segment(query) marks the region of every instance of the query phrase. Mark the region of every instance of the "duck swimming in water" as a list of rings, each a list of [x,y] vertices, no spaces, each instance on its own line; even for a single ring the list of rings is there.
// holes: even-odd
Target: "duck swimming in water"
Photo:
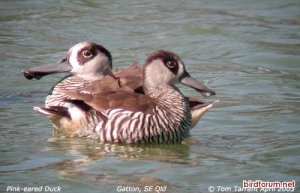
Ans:
[[[140,94],[132,98],[131,94],[136,95],[135,91],[140,88],[143,76],[141,76],[141,69],[139,65],[133,65],[129,68],[112,73],[110,69],[111,67],[111,54],[104,48],[96,44],[89,42],[83,42],[72,47],[68,52],[65,58],[61,62],[59,67],[48,66],[44,67],[37,67],[22,71],[27,78],[40,78],[45,75],[52,73],[71,71],[74,76],[69,76],[53,87],[51,94],[47,98],[45,108],[35,107],[36,110],[44,114],[48,115],[54,126],[58,130],[63,131],[66,135],[71,136],[102,138],[94,131],[97,123],[101,122],[104,114],[92,105],[81,99],[80,97],[84,96],[88,98],[92,96],[97,96],[99,102],[101,98],[100,95],[106,96],[102,103],[113,108],[118,108],[126,103],[128,107],[128,102],[135,98],[135,103],[138,102],[140,107],[149,105],[149,100],[141,102],[144,96]],[[206,111],[213,106],[213,103],[202,103],[190,100],[193,115],[197,114],[198,118],[191,126],[195,125]],[[202,85],[198,86],[198,91],[203,92],[206,96],[215,93]],[[85,92],[91,95],[83,95],[78,98],[72,96],[74,89],[78,91],[81,90],[81,94]],[[115,142],[119,140],[113,139],[108,142]],[[121,93],[127,93],[123,99]],[[150,106],[155,104],[151,102]],[[126,143],[130,141],[121,141]],[[131,142],[137,142],[135,139]],[[114,98],[109,100],[112,96]]]

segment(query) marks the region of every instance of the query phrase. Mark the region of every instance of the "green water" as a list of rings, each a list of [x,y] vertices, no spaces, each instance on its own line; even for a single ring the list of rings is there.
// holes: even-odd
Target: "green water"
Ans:
[[[249,1],[243,0],[157,1],[40,1],[0,1],[0,43],[1,56],[0,80],[1,84],[0,105],[0,192],[5,192],[9,186],[32,187],[61,187],[61,192],[67,193],[120,192],[119,186],[140,187],[142,193],[150,186],[160,187],[161,192],[208,192],[208,186],[232,187],[229,192],[234,192],[234,186],[242,186],[242,180],[286,181],[295,179],[299,193],[300,175],[300,41],[300,1],[258,0]],[[142,63],[148,53],[158,49],[170,50],[180,55],[192,75],[217,92],[216,96],[206,100],[220,100],[219,104],[206,114],[182,145],[158,146],[138,146],[102,145],[92,141],[81,139],[65,139],[52,135],[52,127],[46,118],[33,111],[32,106],[43,105],[48,90],[64,75],[59,75],[28,81],[21,75],[21,69],[59,61],[70,47],[79,42],[88,40],[104,45],[112,53],[115,67],[125,67],[136,61]],[[200,98],[202,97],[190,89],[180,86],[185,94]]]

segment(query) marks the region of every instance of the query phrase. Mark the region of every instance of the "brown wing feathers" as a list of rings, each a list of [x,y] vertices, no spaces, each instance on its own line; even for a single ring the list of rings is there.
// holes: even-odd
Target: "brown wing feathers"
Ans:
[[[153,99],[145,95],[132,92],[117,91],[107,92],[92,93],[73,91],[66,91],[66,95],[67,94],[72,98],[83,101],[88,105],[92,107],[97,110],[102,112],[108,109],[114,109],[121,108],[125,110],[136,111],[141,111],[147,113],[152,113],[155,106],[155,103]]]
[[[134,64],[129,67],[129,68],[121,70],[118,70],[114,72],[115,76],[119,78],[121,84],[121,88],[117,81],[109,76],[104,77],[89,84],[84,87],[84,90],[93,93],[105,92],[118,91],[132,91],[132,92],[143,85],[142,68],[139,64]]]
[[[142,86],[143,84],[143,69],[141,65],[137,64],[132,64],[131,66],[126,69],[117,71],[116,70],[115,75],[121,80],[121,84],[133,89],[134,90]]]
[[[155,103],[153,99],[145,95],[141,94],[135,93],[135,90],[143,85],[142,68],[139,64],[132,64],[129,68],[122,70],[118,70],[114,72],[115,76],[119,78],[121,82],[121,88],[117,81],[109,76],[104,77],[98,80],[94,81],[86,86],[81,90],[64,90],[63,92],[68,95],[72,98],[77,100],[81,100],[90,106],[99,111],[104,111],[108,109],[112,109],[121,108],[125,110],[138,111],[144,112],[151,113],[153,108],[155,107]]]
[[[126,69],[117,70],[113,73],[121,80],[121,88],[117,81],[109,76],[102,78],[91,83],[86,86],[81,90],[65,90],[64,92],[72,98],[84,101],[85,103],[99,111],[104,111],[110,108],[121,108],[125,110],[140,111],[147,113],[152,113],[153,108],[155,107],[155,103],[153,99],[143,94],[137,94],[139,93],[143,93],[142,87],[143,83],[143,78],[142,67],[137,64],[133,64]],[[187,97],[190,105],[192,109],[199,107],[204,104],[195,98]],[[140,89],[140,92],[135,92]]]

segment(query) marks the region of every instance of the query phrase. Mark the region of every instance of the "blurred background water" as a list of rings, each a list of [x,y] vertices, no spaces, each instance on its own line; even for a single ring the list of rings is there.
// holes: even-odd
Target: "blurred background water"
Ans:
[[[13,0],[0,2],[0,20],[1,24],[0,39],[1,60],[0,77],[1,86],[0,103],[0,191],[4,193],[9,185],[30,186],[62,186],[62,192],[72,193],[87,192],[117,192],[117,186],[166,186],[168,192],[207,192],[208,186],[242,186],[242,180],[256,180],[277,181],[295,180],[299,192],[300,174],[300,57],[300,2],[296,0],[224,0],[148,1],[144,0],[128,1],[66,1]],[[192,75],[216,91],[217,95],[209,100],[220,100],[219,104],[206,114],[182,145],[142,146],[101,145],[95,142],[82,139],[64,139],[52,135],[52,127],[47,119],[32,110],[33,105],[43,105],[47,92],[63,75],[48,76],[38,81],[34,80],[28,81],[21,75],[21,69],[59,61],[70,47],[79,42],[87,40],[93,41],[103,45],[112,53],[115,67],[125,67],[134,62],[143,62],[148,53],[157,49],[170,50],[180,55]],[[180,86],[185,94],[200,98],[198,94],[190,89]]]

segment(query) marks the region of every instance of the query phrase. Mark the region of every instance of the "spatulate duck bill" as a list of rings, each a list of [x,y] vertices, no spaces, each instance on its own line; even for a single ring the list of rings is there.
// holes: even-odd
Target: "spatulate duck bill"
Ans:
[[[51,74],[61,73],[65,72],[69,72],[72,70],[72,66],[65,60],[63,59],[62,61],[56,64],[50,64],[43,66],[35,67],[28,69],[26,69],[22,70],[23,75],[28,79],[34,79],[32,78],[38,79],[42,78],[44,76]]]
[[[187,73],[186,72],[184,76],[181,80],[181,84],[182,82],[183,84],[192,88],[199,92],[204,96],[206,97],[217,94],[212,90],[205,86],[204,85],[193,78]]]

